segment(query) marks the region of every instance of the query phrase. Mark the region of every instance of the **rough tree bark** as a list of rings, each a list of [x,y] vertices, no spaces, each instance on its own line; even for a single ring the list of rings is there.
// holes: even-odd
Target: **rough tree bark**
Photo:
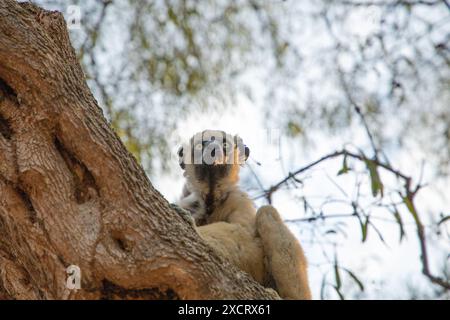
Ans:
[[[165,299],[252,298],[278,298],[218,256],[201,240],[191,227],[170,208],[168,203],[153,187],[143,171],[108,125],[95,99],[89,90],[69,39],[65,22],[61,13],[45,11],[28,3],[18,3],[12,0],[1,0],[0,5],[0,298],[38,299],[159,298]],[[66,286],[66,268],[70,265],[80,266],[82,274],[81,291],[69,290]]]

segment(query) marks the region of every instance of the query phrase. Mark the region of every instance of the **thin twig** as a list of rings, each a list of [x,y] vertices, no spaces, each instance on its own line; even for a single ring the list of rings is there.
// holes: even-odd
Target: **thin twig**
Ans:
[[[346,156],[362,161],[370,160],[365,157],[365,156],[353,153],[345,149],[334,152],[324,156],[317,160],[288,174],[284,179],[273,185],[268,189],[265,192],[262,196],[271,199],[272,195],[283,185],[288,181],[294,177],[310,169],[327,160],[335,158],[341,156]],[[400,178],[404,180],[406,185],[410,186],[411,182],[411,178],[405,175],[398,170],[394,169],[389,165],[378,160],[371,159],[376,165],[390,172]],[[260,196],[256,198],[260,198]]]
[[[441,278],[436,276],[431,273],[429,265],[427,245],[426,242],[425,229],[418,212],[415,207],[414,200],[416,194],[421,189],[421,185],[419,184],[413,189],[411,185],[412,178],[393,168],[387,164],[376,159],[372,161],[378,166],[395,175],[395,176],[404,180],[404,187],[407,195],[404,198],[408,200],[412,208],[408,208],[414,212],[412,212],[414,217],[417,230],[417,234],[420,245],[422,268],[422,272],[431,282],[440,286],[447,290],[450,290],[450,283]],[[291,179],[297,175],[302,173],[310,169],[327,160],[342,156],[350,157],[364,162],[368,160],[364,155],[355,154],[344,149],[344,150],[334,152],[324,156],[317,160],[291,173],[286,177],[268,189],[265,194],[266,198],[271,199],[274,192],[278,190]],[[311,222],[319,219],[332,218],[337,218],[358,216],[355,207],[355,212],[351,214],[325,216],[321,214],[316,216],[302,219],[295,219],[295,221],[306,221]],[[285,221],[290,223],[290,220]]]
[[[450,2],[446,0],[442,0],[449,10],[450,10]]]

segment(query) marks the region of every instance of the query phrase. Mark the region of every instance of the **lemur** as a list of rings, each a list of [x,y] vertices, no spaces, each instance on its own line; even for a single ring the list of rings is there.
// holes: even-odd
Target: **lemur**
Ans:
[[[192,215],[194,226],[202,238],[220,254],[242,270],[248,273],[261,284],[276,291],[283,299],[311,299],[307,275],[307,262],[300,244],[283,222],[275,208],[271,206],[263,206],[257,211],[246,193],[240,190],[238,183],[240,166],[244,164],[249,156],[250,150],[237,135],[233,136],[222,131],[206,130],[194,135],[187,144],[183,145],[178,151],[180,167],[184,170],[186,181],[181,198],[178,205],[184,213],[188,212]]]

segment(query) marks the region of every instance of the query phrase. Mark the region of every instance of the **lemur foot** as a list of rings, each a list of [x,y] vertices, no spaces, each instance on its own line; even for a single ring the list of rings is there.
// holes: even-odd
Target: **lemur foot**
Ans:
[[[195,221],[190,212],[182,208],[176,204],[175,203],[171,203],[170,205],[172,209],[174,209],[183,219],[184,220],[193,227],[195,228]]]

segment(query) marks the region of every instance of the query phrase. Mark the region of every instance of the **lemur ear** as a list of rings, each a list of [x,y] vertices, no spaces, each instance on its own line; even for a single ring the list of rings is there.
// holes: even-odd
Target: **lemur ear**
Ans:
[[[248,158],[250,153],[250,149],[244,144],[242,138],[237,135],[235,135],[234,138],[235,145],[236,147],[239,151],[239,160],[245,162]],[[244,151],[243,154],[240,152]]]
[[[179,157],[179,163],[180,167],[184,170],[185,168],[185,164],[183,158],[183,147],[180,147],[177,152],[177,153]]]
[[[250,154],[250,150],[245,144],[245,152],[244,150],[245,154],[245,162],[247,160]]]

